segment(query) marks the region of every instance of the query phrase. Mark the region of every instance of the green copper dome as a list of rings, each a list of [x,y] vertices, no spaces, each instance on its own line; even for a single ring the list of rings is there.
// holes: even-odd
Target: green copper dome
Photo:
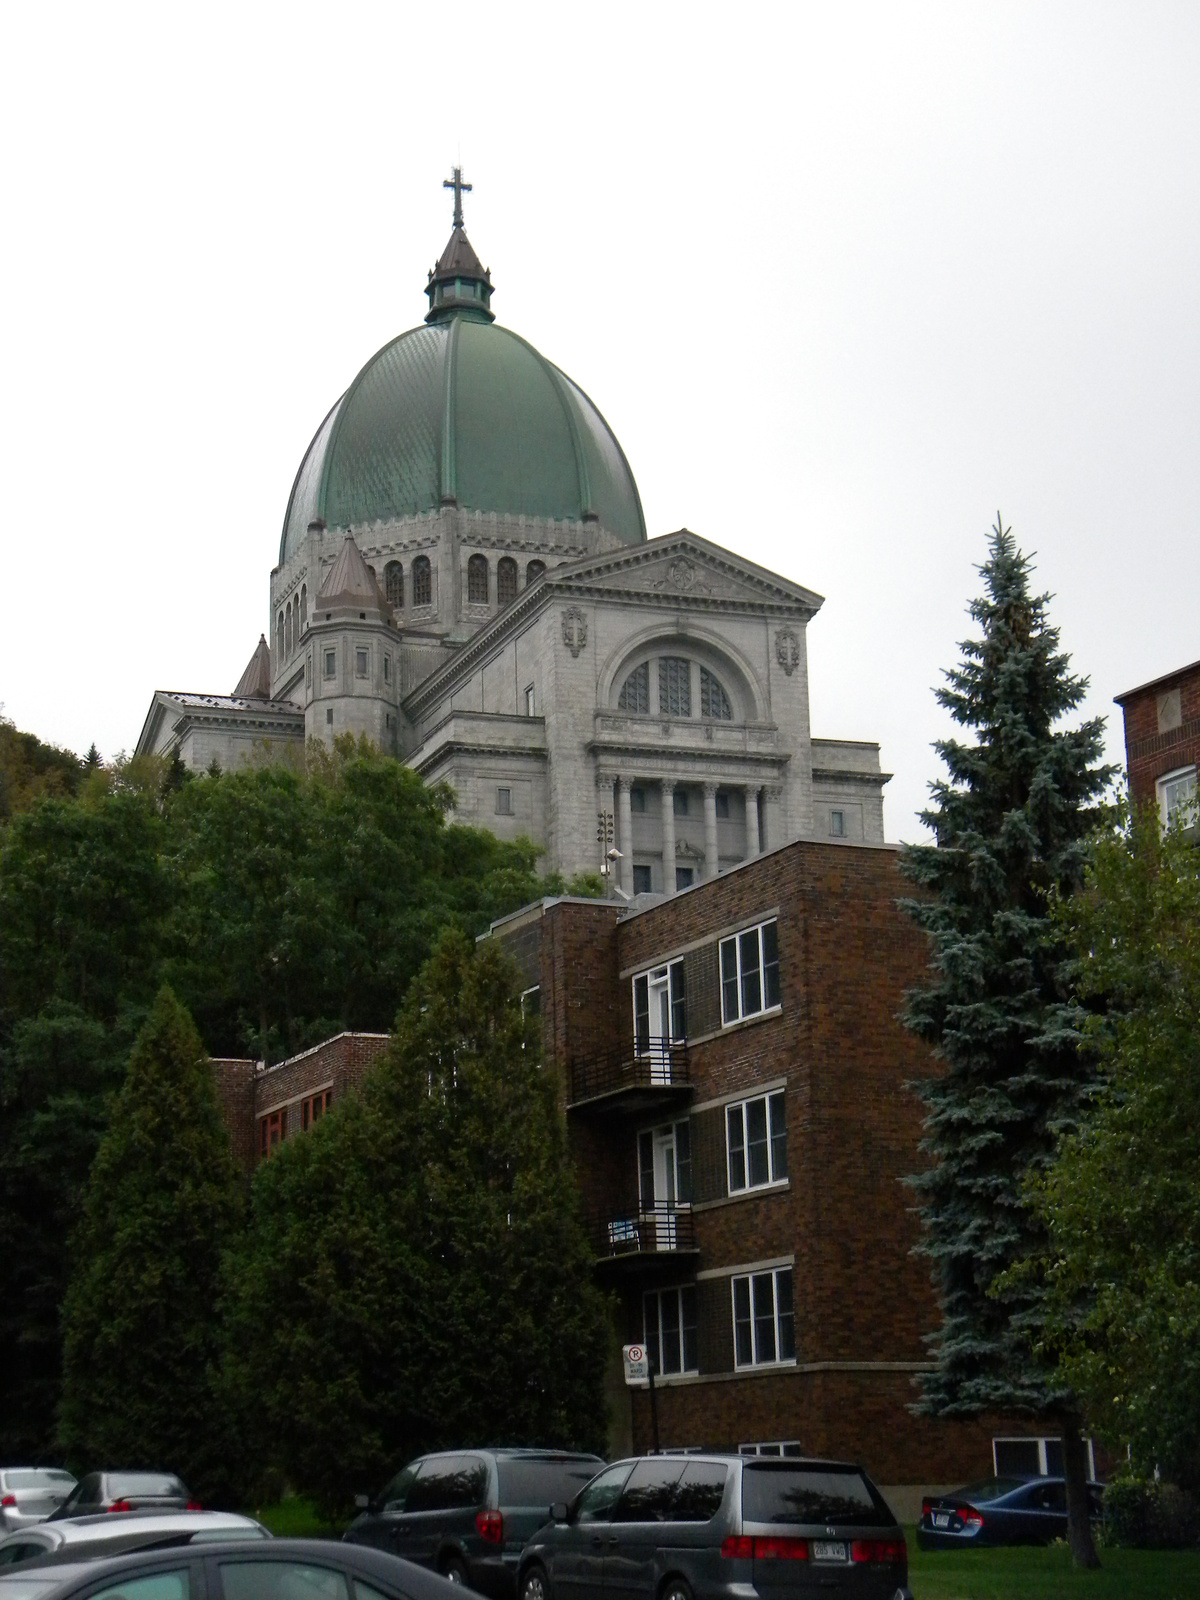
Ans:
[[[524,340],[490,320],[491,282],[458,226],[429,281],[430,312],[426,324],[400,335],[371,358],[323,422],[300,467],[289,502],[280,549],[281,565],[299,549],[310,523],[320,518],[331,528],[407,518],[449,504],[500,515],[594,521],[629,544],[645,541],[646,531],[637,487],[621,447],[596,407],[576,384]]]

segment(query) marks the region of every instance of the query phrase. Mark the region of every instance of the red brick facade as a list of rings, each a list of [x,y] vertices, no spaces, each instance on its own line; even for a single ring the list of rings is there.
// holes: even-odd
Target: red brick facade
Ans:
[[[1131,796],[1136,805],[1153,804],[1159,800],[1158,780],[1167,774],[1200,766],[1200,662],[1116,697],[1123,710],[1127,769]]]

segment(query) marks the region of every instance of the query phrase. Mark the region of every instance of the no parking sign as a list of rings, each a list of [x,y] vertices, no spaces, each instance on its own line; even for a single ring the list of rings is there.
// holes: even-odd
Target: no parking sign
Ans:
[[[623,1347],[625,1378],[627,1385],[649,1381],[650,1375],[649,1357],[644,1346],[639,1344],[630,1344]]]

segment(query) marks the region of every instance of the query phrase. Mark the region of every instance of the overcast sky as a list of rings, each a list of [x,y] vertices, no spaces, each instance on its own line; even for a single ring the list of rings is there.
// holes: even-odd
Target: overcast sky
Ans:
[[[1090,677],[1089,713],[1108,715],[1110,758],[1124,758],[1115,693],[1200,657],[1200,294],[1200,6],[1187,4],[560,4],[43,4],[4,7],[0,138],[5,220],[0,313],[0,459],[6,500],[0,702],[15,724],[73,749],[132,750],[155,687],[229,693],[268,622],[268,582],[294,472],[322,416],[374,350],[424,316],[424,279],[451,229],[443,178],[462,160],[469,236],[494,276],[496,313],[589,391],[627,451],[653,537],[684,525],[826,596],[808,635],[814,734],[878,740],[885,771],[887,837],[914,838],[944,721],[931,692],[971,628],[965,612],[998,508],[1035,564],[1077,671]]]

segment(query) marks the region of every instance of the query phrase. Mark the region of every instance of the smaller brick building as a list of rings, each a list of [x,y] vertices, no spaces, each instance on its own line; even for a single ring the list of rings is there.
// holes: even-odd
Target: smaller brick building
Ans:
[[[1131,797],[1136,805],[1157,804],[1164,826],[1178,819],[1196,829],[1197,773],[1200,762],[1200,661],[1114,697],[1123,710],[1127,769]]]

